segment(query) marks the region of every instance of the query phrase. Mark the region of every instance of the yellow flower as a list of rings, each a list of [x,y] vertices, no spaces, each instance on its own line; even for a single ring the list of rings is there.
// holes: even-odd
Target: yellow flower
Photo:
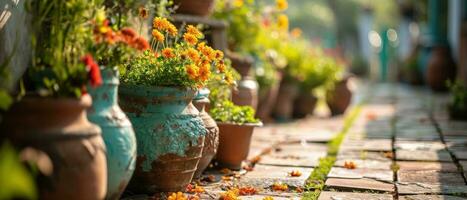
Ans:
[[[203,36],[203,35],[199,30],[199,29],[192,25],[188,25],[187,28],[187,33],[191,34],[197,37],[198,38],[202,38]]]
[[[216,66],[216,67],[219,71],[220,73],[224,73],[226,68],[225,64],[222,62],[218,62]]]
[[[234,84],[234,80],[232,74],[231,73],[227,73],[226,75],[225,73],[225,77],[224,80],[228,83],[226,84],[233,85]]]
[[[165,38],[163,34],[159,31],[155,29],[152,31],[152,35],[157,41],[162,42],[163,42]]]
[[[200,60],[200,56],[198,51],[193,48],[188,48],[190,49],[186,50],[185,54],[194,62],[198,62]]]
[[[274,200],[274,198],[270,196],[266,196],[268,197],[265,197],[261,200]]]
[[[175,53],[174,53],[173,49],[169,48],[164,48],[162,51],[162,56],[166,58],[173,58],[175,57]]]
[[[276,7],[281,11],[286,10],[288,8],[288,4],[287,0],[276,0]]]
[[[198,40],[196,36],[192,34],[188,33],[185,33],[183,36],[183,37],[185,41],[186,42],[190,45],[193,46],[197,44],[198,42]]]
[[[282,14],[278,16],[278,27],[282,30],[288,30],[289,22],[287,15],[283,14]]]
[[[186,67],[186,72],[190,78],[191,79],[195,80],[196,79],[198,78],[199,68],[197,66],[193,65],[189,65],[187,66]]]
[[[205,48],[206,47],[206,43],[204,42],[202,42],[197,45],[197,50],[202,52]]]
[[[240,7],[242,7],[244,4],[244,0],[234,0],[233,2],[233,6],[237,8]]]
[[[215,53],[215,59],[219,61],[220,60],[224,58],[224,53],[222,51],[218,50],[216,50]]]

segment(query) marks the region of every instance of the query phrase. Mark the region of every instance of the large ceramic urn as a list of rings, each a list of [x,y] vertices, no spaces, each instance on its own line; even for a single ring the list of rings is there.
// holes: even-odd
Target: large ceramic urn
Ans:
[[[170,192],[183,191],[191,181],[196,170],[200,159],[201,160],[206,130],[197,110],[192,103],[196,90],[184,88],[170,87],[132,86],[121,85],[119,92],[119,98],[122,109],[126,112],[132,123],[136,134],[137,142],[137,160],[135,172],[131,181],[130,180],[129,188],[132,192],[152,194],[159,191],[166,192]]]
[[[3,122],[0,126],[1,137],[10,141],[19,148],[31,147],[46,153],[51,160],[53,165],[53,172],[50,176],[42,175],[38,175],[38,187],[40,194],[39,199],[56,200],[80,200],[84,199],[95,200],[101,200],[105,198],[107,185],[107,170],[105,150],[105,146],[101,136],[101,131],[99,127],[89,122],[86,115],[86,110],[91,107],[92,101],[90,95],[85,95],[78,99],[70,98],[49,98],[26,96],[20,101],[14,104],[4,116]]]
[[[100,126],[102,130],[102,134],[107,150],[108,181],[107,182],[107,195],[106,199],[118,199],[124,191],[134,172],[136,161],[136,140],[132,124],[125,114],[118,105],[118,86],[119,84],[118,71],[112,68],[102,67],[101,72],[103,84],[97,88],[89,87],[87,88],[93,99],[93,104],[87,113],[90,121]]]

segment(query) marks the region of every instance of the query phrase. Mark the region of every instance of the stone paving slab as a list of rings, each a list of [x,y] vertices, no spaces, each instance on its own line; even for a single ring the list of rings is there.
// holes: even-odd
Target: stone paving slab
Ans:
[[[448,151],[445,150],[431,151],[411,150],[396,150],[396,156],[397,160],[412,161],[435,161],[448,162],[452,162],[452,160],[451,156]]]
[[[373,194],[369,193],[341,192],[333,192],[325,191],[320,194],[318,200],[369,200],[393,200],[393,199],[392,195],[388,194]]]
[[[365,179],[353,179],[333,178],[328,178],[325,183],[327,189],[332,189],[347,190],[351,191],[358,190],[376,191],[389,192],[393,192],[394,190],[394,185],[391,183],[369,179],[363,178]]]
[[[445,150],[445,146],[442,142],[438,141],[426,141],[422,142],[414,141],[396,141],[394,145],[395,150],[396,149],[407,150],[412,150],[431,151]]]
[[[438,194],[451,195],[455,194],[456,195],[460,195],[464,196],[467,195],[467,186],[463,185],[464,186],[439,185],[427,184],[417,183],[397,183],[396,186],[397,186],[398,192],[400,195],[421,194]]]
[[[344,167],[345,162],[351,161],[355,164],[358,169],[378,169],[387,170],[391,169],[391,167],[392,161],[388,161],[372,160],[352,159],[339,159],[335,162],[334,166],[339,167]]]
[[[393,178],[393,173],[391,170],[371,169],[366,169],[360,168],[354,169],[350,169],[335,167],[333,167],[329,173],[328,176],[330,178],[337,178],[356,179],[360,179],[365,178],[379,180],[383,181],[392,182]]]
[[[463,200],[467,199],[467,198],[458,197],[454,196],[444,195],[410,195],[408,196],[399,196],[399,200]]]
[[[460,163],[459,161],[460,165],[465,173],[466,171],[467,173],[467,161],[460,161]]]
[[[367,160],[371,160],[388,161],[392,161],[392,159],[393,158],[389,157],[389,154],[385,154],[385,152],[377,152],[357,151],[349,151],[344,150],[340,151],[337,157],[339,160],[343,159],[343,160],[347,159],[348,160],[356,159]]]
[[[392,140],[390,139],[365,139],[367,140],[352,141],[348,141],[340,148],[343,150],[355,150],[376,151],[392,151]]]
[[[281,182],[289,186],[296,187],[303,187],[305,184],[305,182],[311,173],[314,168],[289,167],[271,166],[258,164],[254,168],[254,170],[248,173],[240,179],[239,184],[242,185],[251,186],[261,188],[268,188],[276,182]],[[296,170],[302,173],[302,175],[298,177],[292,177],[288,174],[294,170]]]
[[[282,166],[286,166],[309,167],[316,167],[319,163],[319,159],[326,156],[326,152],[309,152],[305,155],[301,154],[295,154],[283,152],[276,152],[264,156],[260,159],[259,164],[271,165]]]
[[[406,182],[423,183],[432,184],[455,185],[465,185],[464,179],[463,178],[461,174],[459,173],[438,172],[433,170],[425,170],[423,171],[398,171],[397,176],[398,174],[398,181],[401,182]]]
[[[458,172],[457,166],[453,163],[449,162],[427,162],[407,161],[397,161],[397,164],[399,168],[399,171],[415,171],[428,170],[432,170],[438,172]]]
[[[458,160],[467,160],[467,147],[466,150],[453,150],[451,151]]]

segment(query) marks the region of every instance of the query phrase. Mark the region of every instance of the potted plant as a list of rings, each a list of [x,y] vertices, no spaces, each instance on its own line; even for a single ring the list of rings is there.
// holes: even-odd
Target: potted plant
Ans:
[[[182,14],[199,15],[197,16],[207,17],[211,15],[214,9],[216,0],[195,0],[197,1],[189,0],[174,0],[174,4],[176,7],[176,12]]]
[[[463,84],[461,81],[457,81],[457,82],[452,84],[452,83],[448,84],[450,89],[451,95],[451,101],[449,105],[448,104],[448,109],[450,117],[455,120],[467,120],[467,89]]]
[[[92,87],[98,87],[102,82],[99,69],[91,55],[87,54],[86,43],[92,40],[92,28],[90,24],[96,5],[94,1],[84,0],[69,1],[53,0],[31,1],[28,5],[32,21],[31,44],[33,55],[29,69],[24,78],[26,94],[20,101],[14,103],[5,115],[0,128],[2,136],[10,140],[18,147],[32,147],[44,152],[50,157],[53,165],[53,172],[48,175],[41,175],[37,182],[41,199],[104,199],[106,192],[107,173],[106,169],[105,146],[102,140],[100,128],[89,122],[86,116],[86,110],[90,108],[92,101],[86,90],[86,86],[89,82]]]
[[[208,46],[203,42],[198,42],[204,36],[196,27],[189,25],[181,32],[170,22],[164,18],[156,17],[153,21],[152,39],[148,48],[144,53],[131,60],[127,66],[120,68],[122,85],[119,92],[119,98],[123,109],[129,117],[135,129],[137,141],[137,162],[134,176],[130,183],[129,188],[137,192],[152,193],[156,191],[177,191],[184,190],[191,180],[201,157],[206,130],[198,112],[191,102],[195,96],[198,88],[202,88],[210,78],[212,74],[222,74],[222,81],[231,82],[230,74],[225,74],[226,66],[223,60],[223,53]]]
[[[93,105],[88,111],[88,117],[90,121],[100,126],[102,130],[102,135],[107,148],[107,164],[108,168],[107,195],[106,199],[119,199],[131,178],[136,165],[136,140],[132,124],[118,104],[118,90],[119,82],[118,67],[128,63],[132,55],[142,51],[146,50],[145,39],[137,35],[133,29],[127,27],[121,28],[117,28],[116,24],[110,24],[110,20],[106,19],[105,9],[99,9],[93,22],[94,27],[93,32],[94,41],[89,45],[89,49],[95,56],[97,63],[100,67],[103,83],[101,86],[97,87],[88,86],[88,91],[93,99]]]
[[[216,157],[216,161],[218,161],[220,166],[229,168],[235,170],[240,170],[241,168],[242,161],[246,159],[248,155],[252,136],[254,128],[263,125],[255,116],[255,112],[253,108],[249,106],[239,106],[228,100],[223,100],[223,101],[216,103],[210,111],[211,115],[218,125],[219,129],[219,145]]]

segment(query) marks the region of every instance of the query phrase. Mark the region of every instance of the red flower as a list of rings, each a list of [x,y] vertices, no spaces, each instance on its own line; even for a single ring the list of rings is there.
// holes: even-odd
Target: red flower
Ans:
[[[133,44],[134,48],[135,48],[139,50],[146,50],[150,48],[150,47],[149,43],[145,39],[141,37],[136,37],[138,38],[134,39]]]
[[[136,33],[133,29],[129,28],[122,28],[120,32],[121,32],[123,39],[128,43],[132,42],[136,38],[137,34]]]
[[[94,61],[93,57],[89,54],[87,54],[81,58],[81,61],[85,64],[88,71],[88,75],[90,79],[90,83],[92,87],[97,87],[101,85],[102,85],[102,79],[100,71],[98,64]]]

